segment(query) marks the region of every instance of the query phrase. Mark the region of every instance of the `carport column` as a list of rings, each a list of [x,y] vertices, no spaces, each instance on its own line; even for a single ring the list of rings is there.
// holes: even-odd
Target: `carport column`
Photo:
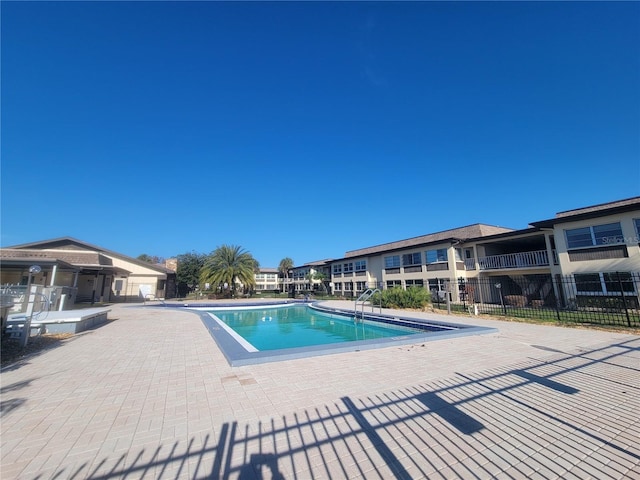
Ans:
[[[26,290],[26,298],[27,304],[25,313],[26,315],[22,330],[20,342],[21,347],[24,348],[27,344],[29,339],[31,328],[31,323],[35,301],[35,293],[36,287],[32,283],[33,276],[41,272],[41,267],[38,265],[33,265],[29,268],[29,272]],[[32,296],[32,290],[34,294]]]
[[[92,297],[91,302],[92,306],[95,302],[95,297],[97,288],[98,280],[98,274],[96,274],[94,278],[93,285]]]
[[[552,273],[559,273],[559,269],[556,265],[554,261],[554,249],[552,248],[551,239],[552,233],[544,232],[545,245],[550,269]]]
[[[52,273],[49,285],[50,286],[52,287],[55,286],[55,279],[57,271],[57,265],[54,265],[52,269]]]

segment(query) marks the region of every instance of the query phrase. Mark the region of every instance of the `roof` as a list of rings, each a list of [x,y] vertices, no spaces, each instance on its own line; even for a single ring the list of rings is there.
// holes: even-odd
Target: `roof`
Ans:
[[[0,250],[28,250],[40,252],[55,251],[54,256],[75,265],[86,266],[103,266],[112,265],[112,260],[103,255],[119,258],[138,265],[163,273],[176,273],[163,265],[154,264],[147,262],[76,239],[72,237],[61,237],[53,239],[11,246]]]
[[[267,267],[260,267],[259,270],[260,273],[279,273],[279,271],[277,268]]]
[[[67,252],[58,250],[17,249],[13,248],[2,248],[0,251],[0,263],[3,265],[23,265],[31,263],[48,264],[56,264],[64,268],[78,271],[85,269],[94,270],[98,269],[105,270],[111,270],[122,273],[130,273],[129,271],[120,267],[114,267],[111,259],[97,252],[84,252],[77,250],[71,250]]]
[[[307,268],[320,267],[325,266],[334,260],[335,259],[329,258],[328,259],[318,260],[305,263],[305,264],[292,267],[292,269],[300,269]]]
[[[493,241],[499,239],[512,239],[517,237],[522,236],[530,235],[535,233],[540,234],[540,229],[536,227],[529,227],[524,229],[514,230],[507,232],[499,233],[491,235],[488,235],[476,238],[470,238],[465,240],[470,242],[482,240],[485,241]]]
[[[601,217],[614,214],[637,210],[640,210],[640,197],[633,197],[626,199],[604,203],[586,207],[558,212],[554,218],[530,223],[530,225],[538,227],[551,227],[555,224],[563,223],[585,219]]]
[[[0,249],[0,266],[4,268],[8,266],[20,266],[24,267],[29,264],[52,265],[57,265],[63,269],[76,271],[80,268],[60,259],[42,254],[38,255],[34,254],[30,251],[26,252],[18,250],[14,250]]]
[[[504,233],[509,233],[515,231],[512,229],[478,223],[471,225],[402,240],[356,250],[349,251],[345,253],[345,258],[370,255],[382,252],[449,241],[464,240],[482,237]]]

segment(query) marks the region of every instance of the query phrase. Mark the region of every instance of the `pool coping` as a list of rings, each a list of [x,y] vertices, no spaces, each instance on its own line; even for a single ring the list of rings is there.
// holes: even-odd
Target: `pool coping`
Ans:
[[[252,365],[342,353],[353,352],[402,345],[412,344],[498,332],[496,328],[444,322],[439,320],[430,320],[403,315],[399,316],[372,312],[365,312],[365,316],[383,317],[391,320],[396,319],[404,320],[418,324],[440,326],[453,329],[435,332],[426,330],[422,333],[380,339],[364,340],[335,344],[310,346],[276,350],[251,352],[242,347],[238,342],[216,319],[203,309],[257,307],[273,307],[278,305],[305,304],[326,312],[341,314],[353,315],[353,310],[322,306],[321,302],[302,302],[252,303],[172,305],[198,315],[209,333],[218,346],[231,367]]]

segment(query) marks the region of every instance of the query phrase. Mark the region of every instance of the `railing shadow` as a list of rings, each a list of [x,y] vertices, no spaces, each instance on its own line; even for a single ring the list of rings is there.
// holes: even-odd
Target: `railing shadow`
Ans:
[[[562,477],[571,472],[573,477],[623,478],[640,467],[640,448],[631,442],[638,423],[632,399],[640,395],[636,365],[640,339],[572,354],[558,353],[546,360],[526,359],[516,366],[500,368],[474,375],[458,374],[454,377],[358,399],[345,396],[333,404],[303,410],[264,422],[224,423],[213,440],[213,435],[160,445],[152,450],[142,449],[95,460],[93,464],[84,464],[71,471],[60,469],[51,478],[102,480],[120,478],[260,479],[445,478],[492,478],[502,473],[507,478],[527,478],[535,471],[539,477]],[[594,406],[602,402],[603,391],[610,402],[606,410],[594,411]],[[618,430],[601,428],[609,422],[617,422]]]
[[[60,347],[67,341],[73,337],[66,338],[48,335],[31,336],[28,343],[25,347],[20,346],[18,340],[9,338],[4,335],[0,343],[0,371],[2,372],[18,370],[21,367],[30,363],[33,358],[53,349]]]

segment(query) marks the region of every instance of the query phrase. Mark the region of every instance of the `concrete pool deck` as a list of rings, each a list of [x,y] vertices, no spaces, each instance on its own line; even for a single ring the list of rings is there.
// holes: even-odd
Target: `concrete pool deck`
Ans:
[[[535,325],[475,318],[434,315],[441,320],[498,328],[496,333],[378,349],[231,368],[196,314],[175,309],[112,305],[108,324],[64,340],[61,345],[3,368],[1,375],[0,477],[4,479],[157,479],[278,478],[282,479],[553,478],[640,478],[640,336],[621,333]],[[353,302],[327,302],[340,308]],[[429,319],[435,314],[412,314]]]

